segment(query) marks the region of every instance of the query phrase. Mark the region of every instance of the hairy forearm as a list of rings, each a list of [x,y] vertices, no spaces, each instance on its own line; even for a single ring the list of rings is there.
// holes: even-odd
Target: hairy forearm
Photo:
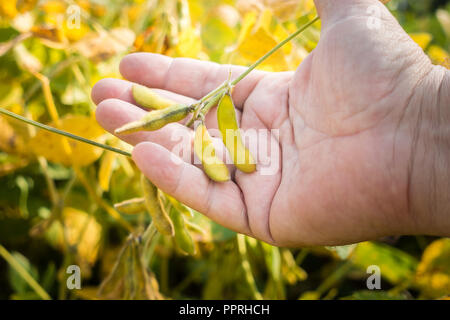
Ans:
[[[417,232],[440,236],[450,236],[450,71],[440,67],[436,67],[422,83],[418,92],[412,97],[411,103],[417,106],[416,122],[413,126],[412,150],[409,165],[408,198],[412,217],[418,217],[416,222]]]

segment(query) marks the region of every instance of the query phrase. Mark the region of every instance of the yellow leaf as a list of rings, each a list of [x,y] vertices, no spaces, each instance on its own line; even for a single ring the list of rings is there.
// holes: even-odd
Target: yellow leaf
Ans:
[[[57,134],[42,130],[39,130],[35,136],[30,141],[30,148],[36,155],[43,156],[52,162],[56,162],[68,166],[86,166],[97,160],[100,156],[103,150],[88,144],[70,139]],[[99,142],[103,140],[104,131],[97,123],[94,119],[86,116],[78,115],[68,115],[59,121],[59,126],[51,125],[60,129],[83,137],[92,140]],[[71,155],[67,154],[64,147],[64,140],[68,141],[71,149]]]
[[[135,35],[132,30],[125,28],[115,28],[108,32],[109,33],[103,32],[99,33],[91,32],[87,34],[79,41],[74,44],[74,48],[82,55],[96,62],[105,60],[119,53],[126,51],[130,47],[131,47],[135,39]]]
[[[87,213],[71,207],[65,207],[62,213],[64,224],[64,230],[59,221],[54,222],[47,232],[46,236],[52,245],[60,248],[64,248],[64,243],[63,232],[65,232],[68,244],[72,246],[76,246],[78,255],[82,262],[86,262],[92,265],[96,261],[100,243],[102,227],[95,219],[95,218]]]
[[[416,273],[416,283],[422,288],[422,292],[431,298],[437,298],[449,293],[450,291],[450,239],[446,238],[442,238],[431,243],[424,251]]]
[[[14,18],[16,16],[18,12],[16,8],[16,1],[14,0],[8,0],[4,1],[0,1],[0,17],[10,18]]]
[[[80,23],[80,25],[75,28],[70,26],[68,23],[64,23],[62,27],[62,32],[67,39],[71,42],[75,42],[81,40],[90,30],[88,26],[84,23]]]
[[[202,43],[199,31],[196,29],[191,27],[181,31],[179,35],[178,44],[175,49],[177,55],[190,58],[198,58],[200,53],[202,49]]]
[[[282,25],[278,23],[276,26],[274,32],[273,30],[273,35],[277,40],[279,42],[283,41],[286,38],[290,35]],[[292,52],[293,46],[292,42],[289,42],[280,49],[283,50],[286,55],[290,54]]]
[[[415,34],[410,34],[411,38],[423,49],[425,50],[428,46],[430,43],[432,39],[432,35],[428,33],[413,33]]]
[[[443,49],[435,45],[431,45],[428,50],[428,55],[433,62],[444,66],[449,67],[448,65],[450,57],[449,53]]]
[[[98,172],[98,176],[99,184],[103,191],[108,191],[111,177],[113,170],[113,166],[116,158],[116,154],[112,152],[106,152],[103,156],[100,163],[100,167]]]
[[[245,58],[252,62],[256,61],[258,59],[272,49],[278,42],[266,29],[262,28],[258,28],[257,30],[250,32],[244,36],[242,41],[238,47],[238,52]],[[282,50],[278,50],[272,55],[264,61],[261,65],[264,69],[272,71],[286,71],[288,68],[286,60],[284,54]]]

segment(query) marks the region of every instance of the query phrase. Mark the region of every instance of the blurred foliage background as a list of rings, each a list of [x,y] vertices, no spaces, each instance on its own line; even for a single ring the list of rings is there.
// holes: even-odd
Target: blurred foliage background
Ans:
[[[142,196],[139,184],[139,172],[128,158],[33,128],[10,118],[0,116],[0,299],[92,299],[99,298],[160,299],[164,298],[241,299],[404,299],[445,298],[450,294],[450,239],[427,237],[398,237],[340,247],[322,247],[295,249],[277,248],[227,230],[195,212],[183,218],[186,229],[195,244],[195,254],[186,254],[175,239],[147,232],[148,243],[142,243],[149,220],[147,213],[127,214],[114,209],[113,204],[131,198]],[[0,2],[0,107],[87,138],[126,150],[131,148],[103,131],[96,123],[94,116],[95,106],[90,99],[90,87],[103,77],[120,77],[118,66],[121,58],[129,52],[142,51],[156,52],[175,57],[188,57],[225,63],[249,65],[289,34],[314,17],[315,9],[312,0],[160,0],[95,0],[63,1],[9,0]],[[429,55],[434,63],[449,67],[450,33],[450,1],[432,1],[396,0],[389,3],[389,8],[412,37]],[[320,31],[318,23],[267,60],[260,68],[273,71],[294,70],[319,41]],[[366,285],[367,267],[375,264],[381,267],[382,290],[368,291]],[[81,266],[82,290],[68,290],[66,267],[73,264]],[[180,211],[190,210],[177,204]]]

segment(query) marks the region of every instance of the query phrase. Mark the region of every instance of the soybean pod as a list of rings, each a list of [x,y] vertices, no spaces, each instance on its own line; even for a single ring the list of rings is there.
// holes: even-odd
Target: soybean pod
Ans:
[[[132,84],[132,94],[134,99],[141,107],[153,109],[163,109],[173,105],[178,104],[176,102],[158,95],[155,91],[149,88],[142,85],[136,84]]]
[[[194,150],[197,157],[201,160],[204,172],[213,180],[219,182],[225,182],[230,180],[230,174],[228,169],[224,162],[215,155],[215,151],[213,143],[211,138],[204,123],[202,121],[197,127],[195,131],[194,144]]]
[[[140,131],[154,131],[159,129],[170,123],[179,121],[183,119],[192,111],[192,107],[187,105],[181,104],[177,104],[168,107],[164,109],[152,111],[143,116],[140,120],[128,123],[121,127],[115,130],[115,134],[128,134]]]
[[[183,216],[173,205],[170,211],[170,216],[173,222],[175,230],[175,242],[180,249],[184,252],[190,255],[195,254],[195,245],[193,240],[190,234],[185,225],[185,220]]]
[[[121,202],[119,203],[114,204],[114,208],[125,214],[136,214],[146,210],[145,202],[145,198],[133,198]]]
[[[172,222],[170,218],[165,210],[164,206],[158,194],[158,190],[155,185],[144,176],[142,174],[141,179],[141,183],[144,195],[145,203],[146,208],[151,217],[156,229],[163,235],[174,236],[174,227]]]
[[[221,99],[218,105],[217,112],[218,125],[222,136],[222,139],[229,152],[232,159],[236,167],[241,171],[247,173],[253,173],[256,169],[256,162],[248,149],[244,146],[237,121],[235,109],[232,99],[229,93],[226,93]]]

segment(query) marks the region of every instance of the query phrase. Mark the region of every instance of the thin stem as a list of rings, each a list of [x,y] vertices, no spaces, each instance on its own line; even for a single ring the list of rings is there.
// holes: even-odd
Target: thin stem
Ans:
[[[199,100],[197,104],[201,104],[205,102],[210,98],[218,93],[227,87],[228,87],[228,80],[221,84],[221,85],[210,92],[209,93]]]
[[[1,113],[19,120],[32,125],[48,131],[68,137],[72,139],[76,140],[98,147],[102,148],[106,150],[130,157],[132,155],[128,152],[103,144],[78,136],[58,129],[52,127],[18,115],[3,108],[0,108],[0,113]]]
[[[8,263],[30,286],[43,300],[51,300],[51,297],[27,271],[5,248],[0,244],[0,254]]]
[[[250,263],[248,259],[247,249],[246,247],[245,240],[245,236],[241,234],[237,234],[237,244],[239,253],[241,256],[241,265],[243,269],[245,279],[250,288],[251,293],[253,294],[253,298],[257,300],[262,300],[263,298],[256,285],[256,283],[252,272]]]
[[[40,156],[39,158],[38,156],[38,161],[42,170],[47,186],[49,190],[50,197],[52,204],[53,207],[57,206],[59,202],[59,197],[55,184],[53,180],[50,176],[48,172],[48,165],[47,161],[44,157]]]
[[[224,94],[224,92],[221,92],[217,94],[210,100],[208,102],[202,109],[200,113],[201,114],[204,116],[208,113],[210,109],[216,105],[223,96]]]

